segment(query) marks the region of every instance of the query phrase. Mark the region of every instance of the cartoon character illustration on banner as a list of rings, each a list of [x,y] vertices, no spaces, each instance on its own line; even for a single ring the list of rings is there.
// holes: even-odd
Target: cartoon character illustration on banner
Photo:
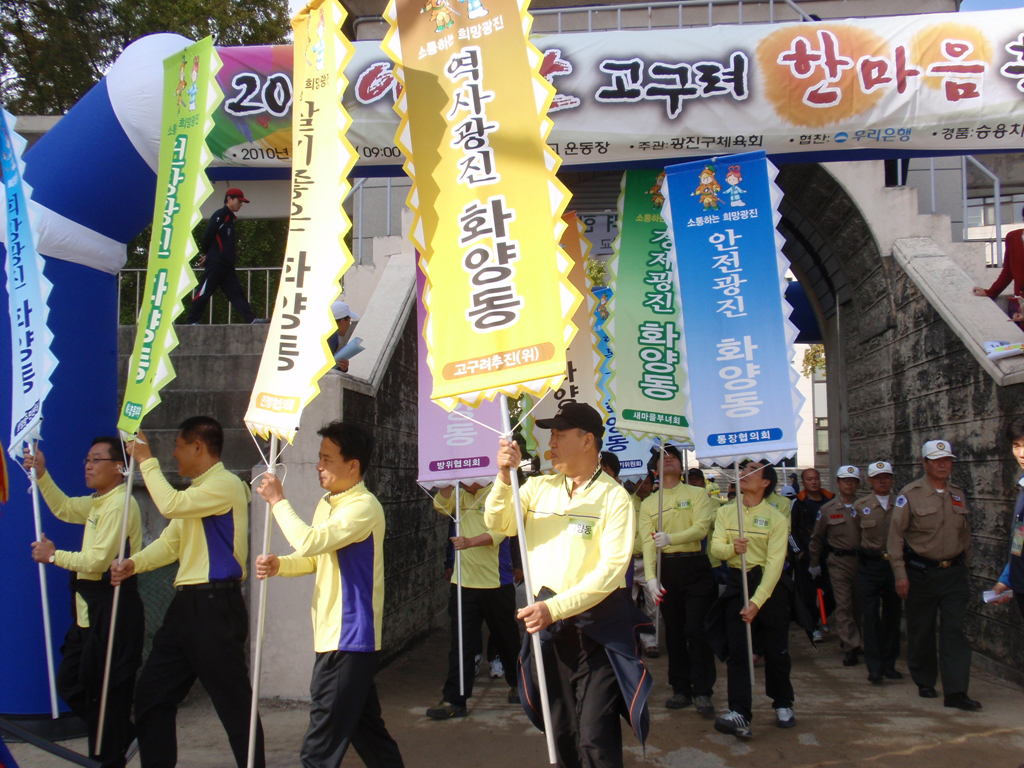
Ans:
[[[720,200],[717,193],[721,191],[721,186],[716,177],[716,167],[712,164],[707,164],[700,175],[700,184],[690,196],[700,196],[700,201],[705,210],[718,210]],[[664,199],[662,196],[662,203]]]
[[[180,112],[180,107],[185,105],[183,94],[185,93],[186,85],[186,72],[187,62],[185,56],[183,55],[181,60],[179,72],[179,81],[177,85],[175,93],[179,110]]]
[[[455,23],[452,14],[456,13],[447,0],[428,0],[421,11],[421,13],[429,11],[431,22],[435,24],[435,32],[440,33],[451,27]]]
[[[307,50],[315,54],[316,58],[315,64],[306,57],[307,64],[315,67],[317,71],[322,71],[325,65],[324,60],[325,43],[324,41],[325,21],[322,7],[317,15],[316,31],[317,29],[316,42],[313,42],[314,37],[311,31],[312,25],[312,18],[307,20]]]
[[[665,174],[663,170],[658,176],[655,183],[646,193],[652,195],[651,201],[656,208],[660,208],[664,203],[665,198],[662,192],[662,186],[665,180]]]
[[[722,197],[727,198],[731,207],[745,207],[746,203],[742,200],[741,195],[747,192],[738,186],[742,180],[742,174],[740,166],[734,165],[729,167],[726,177],[727,186],[723,193]]]
[[[189,98],[188,110],[191,112],[196,110],[196,99],[198,92],[198,83],[200,64],[200,58],[197,54],[194,58],[191,74],[191,84],[187,91]]]
[[[481,18],[488,15],[488,11],[483,6],[480,0],[468,0],[468,17],[471,19]],[[466,2],[466,0],[460,0],[460,2]]]

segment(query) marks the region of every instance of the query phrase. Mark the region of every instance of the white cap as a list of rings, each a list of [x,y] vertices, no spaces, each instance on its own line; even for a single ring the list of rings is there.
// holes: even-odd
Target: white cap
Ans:
[[[933,440],[925,443],[922,448],[922,457],[928,459],[937,459],[945,457],[956,458],[951,449],[951,445],[948,441],[940,440]]]
[[[780,491],[781,495],[787,498],[795,498],[797,494],[793,486],[787,484],[783,486]]]
[[[893,470],[890,463],[883,461],[879,461],[872,463],[868,469],[868,476],[873,477],[880,474],[893,474]]]
[[[350,318],[354,321],[358,320],[359,318],[358,314],[352,311],[349,306],[345,301],[337,300],[330,306],[335,320]]]
[[[852,478],[860,480],[861,476],[859,468],[853,465],[840,465],[837,475],[837,478]]]

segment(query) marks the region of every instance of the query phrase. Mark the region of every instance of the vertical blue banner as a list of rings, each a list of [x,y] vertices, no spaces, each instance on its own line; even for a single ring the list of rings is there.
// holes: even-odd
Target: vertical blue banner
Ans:
[[[687,410],[698,460],[764,455],[774,462],[797,450],[798,411],[803,398],[795,391],[797,373],[791,365],[796,328],[787,320],[791,309],[784,298],[786,266],[780,255],[781,236],[776,234],[777,204],[782,195],[773,182],[776,171],[762,151],[667,167],[665,217],[671,226],[677,255],[682,307],[681,317],[688,369],[689,399]]]
[[[12,400],[11,435],[8,451],[15,461],[21,461],[23,443],[39,437],[43,401],[50,390],[50,375],[57,362],[50,350],[51,336],[47,326],[48,314],[47,299],[52,285],[43,275],[43,261],[38,253],[29,211],[31,189],[23,181],[24,164],[21,157],[26,141],[14,131],[14,115],[0,109],[0,155],[5,193],[4,200],[7,286],[11,318]]]

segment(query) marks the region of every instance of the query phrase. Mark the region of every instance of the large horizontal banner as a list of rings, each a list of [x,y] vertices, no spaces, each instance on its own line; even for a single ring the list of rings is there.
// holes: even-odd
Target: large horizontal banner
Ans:
[[[699,161],[667,167],[664,212],[675,242],[681,276],[682,322],[688,373],[688,409],[697,459],[709,463],[727,463],[732,457],[765,456],[774,462],[796,451],[799,408],[803,399],[795,389],[798,375],[791,363],[796,329],[788,319],[791,310],[784,297],[787,264],[781,254],[776,209],[782,193],[774,183],[775,170],[761,151],[717,158],[714,162]]]
[[[770,154],[804,152],[841,154],[850,150],[967,153],[987,150],[1016,151],[1024,142],[1024,17],[1018,9],[799,23],[564,34],[530,38],[544,56],[540,72],[558,91],[548,113],[555,125],[547,141],[567,164],[665,160],[761,149]],[[291,57],[268,47],[222,49],[226,70],[220,81],[226,97],[210,143],[225,165],[287,165],[290,140],[282,134],[290,125]],[[391,63],[377,41],[360,42],[348,67],[345,105],[354,120],[349,136],[362,164],[399,165],[404,159],[394,140],[398,119],[392,108],[400,91]],[[483,18],[460,25],[458,44],[484,41],[501,30],[502,18]],[[452,32],[423,47],[418,56],[425,60],[457,41]]]

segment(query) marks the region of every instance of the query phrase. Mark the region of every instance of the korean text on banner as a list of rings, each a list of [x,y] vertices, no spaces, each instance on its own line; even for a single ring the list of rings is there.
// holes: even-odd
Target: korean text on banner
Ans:
[[[562,217],[566,223],[561,242],[562,247],[571,260],[570,282],[585,299],[578,307],[572,319],[577,331],[567,350],[565,377],[560,387],[538,404],[524,426],[528,451],[536,451],[541,460],[541,470],[549,470],[552,466],[547,445],[550,435],[549,431],[537,427],[536,420],[554,417],[564,403],[577,402],[598,406],[598,398],[596,384],[598,362],[595,336],[592,329],[590,306],[593,296],[591,292],[592,282],[586,273],[586,254],[591,244],[583,237],[582,230],[586,228],[573,212],[568,212]]]
[[[35,234],[31,221],[31,188],[23,181],[24,163],[21,155],[27,142],[14,131],[15,117],[4,109],[0,109],[0,148],[2,152],[2,175],[5,191],[4,210],[0,215],[0,221],[5,220],[5,233],[7,288],[9,298],[12,360],[12,390],[11,435],[8,451],[15,460],[21,460],[23,443],[39,437],[43,403],[51,387],[50,376],[58,362],[50,350],[52,335],[48,328],[48,297],[52,286],[43,274],[43,260],[37,251]]]
[[[418,456],[419,460],[418,483],[427,487],[451,486],[455,481],[492,480],[497,471],[493,461],[494,433],[480,425],[485,424],[498,431],[501,427],[500,400],[484,401],[477,410],[460,403],[450,412],[430,399],[432,384],[430,371],[427,362],[427,348],[423,333],[426,317],[423,294],[427,283],[421,269],[417,269],[418,387]]]
[[[615,292],[614,310],[606,325],[613,352],[611,386],[613,406],[618,418],[617,428],[631,433],[689,438],[685,391],[686,375],[679,325],[679,300],[676,262],[671,233],[662,216],[664,174],[654,170],[637,170],[624,173],[619,201],[620,228],[612,276]]]
[[[688,413],[692,416],[697,459],[710,463],[736,456],[763,456],[774,462],[796,451],[801,396],[796,389],[798,374],[792,364],[796,329],[788,319],[791,309],[784,297],[787,263],[781,253],[782,237],[776,230],[781,192],[773,182],[777,172],[761,151],[667,167],[666,213],[677,245],[680,273],[688,276],[681,284],[684,342],[690,375]]]
[[[408,201],[413,212],[412,241],[424,258],[428,287],[426,292],[428,361],[434,377],[431,397],[449,409],[460,401],[472,406],[501,392],[514,396],[556,389],[565,374],[565,351],[576,329],[570,320],[582,297],[567,279],[572,264],[558,245],[568,193],[555,176],[559,160],[545,142],[552,124],[545,115],[555,91],[539,73],[542,57],[526,36],[531,19],[515,0],[490,0],[486,6],[469,4],[464,15],[453,10],[447,1],[391,0],[385,15],[391,26],[382,47],[396,63],[394,74],[404,86],[395,107],[401,118],[396,141],[407,157],[406,170],[414,182]],[[471,32],[480,16],[486,16],[487,34]]]
[[[181,299],[197,282],[189,262],[198,252],[191,232],[201,219],[200,206],[213,190],[205,173],[212,158],[204,139],[213,126],[212,114],[223,97],[214,79],[221,62],[209,37],[164,60],[164,86],[156,200],[145,283],[134,348],[129,364],[124,400],[118,423],[119,430],[131,435],[138,434],[142,418],[160,402],[159,391],[176,376],[168,354],[178,345],[172,322],[182,310]]]
[[[605,325],[609,319],[615,299],[613,285],[595,286],[591,289],[594,298],[592,313],[593,332],[597,341],[597,348],[599,359],[597,387],[600,406],[605,415],[606,432],[603,443],[603,449],[614,453],[620,460],[620,477],[636,477],[647,473],[647,463],[651,456],[651,447],[655,444],[648,435],[638,438],[618,430],[618,420],[613,407],[610,383],[613,352]],[[609,265],[609,274],[614,274],[615,268],[614,255]]]
[[[349,188],[347,178],[356,158],[345,134],[351,120],[340,101],[345,88],[344,68],[353,48],[340,30],[347,15],[338,0],[315,0],[293,18],[296,95],[293,109],[291,214],[282,276],[264,351],[245,420],[250,431],[267,439],[271,434],[291,443],[298,428],[302,409],[319,394],[318,380],[336,364],[326,341],[338,328],[329,307],[340,291],[340,279],[354,260],[343,239],[351,224],[341,205]]]

